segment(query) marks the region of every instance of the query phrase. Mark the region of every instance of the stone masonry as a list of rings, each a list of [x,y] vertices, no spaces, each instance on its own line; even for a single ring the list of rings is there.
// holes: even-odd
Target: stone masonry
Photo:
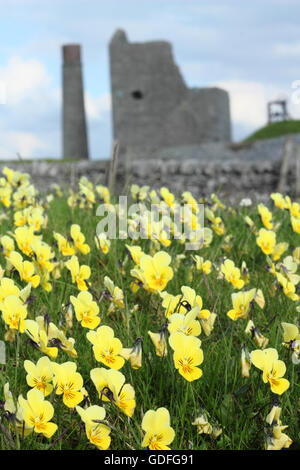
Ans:
[[[190,158],[189,154],[182,153],[179,158],[166,158],[142,159],[132,161],[129,166],[123,161],[119,162],[116,178],[116,194],[128,194],[131,184],[145,185],[158,189],[165,185],[178,197],[184,191],[191,191],[195,197],[207,196],[214,192],[233,203],[239,202],[242,197],[250,197],[254,200],[268,201],[270,193],[277,190],[280,175],[281,159],[285,137],[263,141],[258,141],[239,148],[226,147],[226,152],[217,153],[215,144],[206,144],[203,150],[209,158]],[[97,184],[107,184],[108,178],[109,160],[62,162],[58,160],[49,162],[45,161],[19,162],[0,162],[0,174],[5,166],[30,174],[34,183],[42,193],[50,187],[52,183],[59,183],[63,189],[78,189],[78,181],[81,176],[86,176],[93,182]],[[287,184],[284,191],[294,197],[296,181],[295,144],[300,144],[300,135],[296,133],[293,137],[293,148],[287,180]]]
[[[227,91],[217,88],[198,88],[188,89],[173,58],[171,45],[164,41],[154,41],[142,43],[132,43],[128,42],[125,32],[117,29],[110,42],[109,47],[113,121],[113,137],[118,140],[120,147],[120,157],[127,153],[131,159],[140,158],[156,158],[156,154],[162,150],[171,147],[201,144],[205,142],[229,142],[231,137],[229,98]]]
[[[63,46],[62,50],[63,56],[63,114],[62,118],[63,122],[63,158],[88,159],[88,147],[86,121],[84,103],[84,92],[81,61],[81,50],[80,45],[73,44]]]

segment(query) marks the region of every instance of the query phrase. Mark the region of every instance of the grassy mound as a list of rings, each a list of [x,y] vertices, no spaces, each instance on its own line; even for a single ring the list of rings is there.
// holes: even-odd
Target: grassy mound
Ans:
[[[247,138],[246,137],[245,142],[250,142],[262,139],[267,139],[274,138],[289,134],[300,133],[300,120],[289,120],[287,121],[275,122],[267,125],[260,129],[255,132]]]

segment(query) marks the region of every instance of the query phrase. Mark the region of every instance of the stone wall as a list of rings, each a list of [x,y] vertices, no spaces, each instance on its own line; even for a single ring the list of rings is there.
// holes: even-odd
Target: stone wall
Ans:
[[[147,185],[154,188],[166,186],[178,196],[183,191],[190,191],[197,197],[217,192],[222,196],[236,203],[243,197],[249,197],[259,200],[266,200],[271,192],[276,191],[278,186],[281,164],[281,159],[285,138],[279,138],[231,149],[228,147],[222,159],[214,146],[213,148],[206,147],[207,159],[191,158],[189,154],[196,155],[190,148],[186,147],[186,153],[179,158],[163,155],[159,158],[134,160],[126,164],[122,159],[118,166],[116,177],[116,193],[126,194],[131,184]],[[109,160],[97,160],[99,161],[49,162],[45,161],[19,162],[0,162],[0,173],[5,166],[30,174],[34,183],[41,191],[45,191],[53,183],[59,183],[63,187],[76,189],[78,179],[82,176],[86,176],[96,184],[107,184],[108,177]],[[293,196],[296,184],[295,155],[291,156],[290,164],[285,191]],[[300,135],[294,135],[293,141],[300,144]],[[204,150],[198,148],[199,154]]]
[[[230,120],[229,96],[226,91],[215,87],[209,88],[188,88],[173,58],[171,43],[164,41],[153,41],[142,43],[132,43],[128,41],[124,31],[118,30],[111,39],[109,47],[113,126],[114,138],[120,142],[120,152],[122,156],[130,151],[144,159],[163,148],[171,146],[198,144],[209,141],[231,141]]]

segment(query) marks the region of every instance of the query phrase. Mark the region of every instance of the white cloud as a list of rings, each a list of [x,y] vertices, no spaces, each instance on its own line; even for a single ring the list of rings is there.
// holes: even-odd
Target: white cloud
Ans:
[[[86,114],[88,119],[93,119],[98,120],[103,118],[105,114],[111,110],[111,96],[109,93],[105,93],[96,98],[92,97],[89,92],[85,92],[84,97]]]
[[[0,112],[0,158],[16,158],[17,152],[24,158],[40,157],[58,154],[60,142],[59,137],[59,114],[61,98],[61,93],[59,89],[53,87],[51,79],[44,65],[36,59],[24,59],[18,56],[12,56],[4,67],[0,67],[0,81],[5,89],[5,104],[1,105]],[[58,138],[53,140],[54,134]]]
[[[236,126],[244,129],[245,135],[239,137],[241,138],[246,137],[247,134],[267,124],[267,101],[285,98],[289,101],[291,90],[285,90],[275,87],[272,85],[267,85],[257,82],[233,80],[231,81],[218,82],[215,85],[228,91],[230,98],[231,117],[233,126]]]
[[[47,74],[45,67],[38,60],[30,59],[26,61],[17,56],[14,56],[9,59],[7,66],[0,68],[0,76],[1,82],[5,84],[6,92],[6,104],[11,105],[16,105],[29,96],[37,95],[39,91],[49,87],[50,82],[50,78]]]
[[[28,132],[23,132],[11,131],[2,136],[1,137],[0,156],[3,158],[11,158],[18,159],[18,154],[23,158],[30,158],[35,152],[45,150],[45,145],[37,136],[33,134]]]

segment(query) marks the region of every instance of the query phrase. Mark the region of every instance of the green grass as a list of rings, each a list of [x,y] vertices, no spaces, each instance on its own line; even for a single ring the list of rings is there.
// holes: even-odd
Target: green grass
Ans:
[[[60,257],[54,243],[53,230],[68,236],[71,223],[79,224],[91,248],[91,254],[79,256],[80,264],[88,264],[92,270],[91,281],[93,292],[99,295],[103,287],[104,276],[108,275],[124,292],[125,310],[119,309],[108,315],[109,300],[102,299],[100,306],[101,325],[110,325],[125,348],[131,346],[137,337],[143,336],[143,360],[141,369],[133,370],[127,361],[121,371],[136,392],[136,410],[130,420],[112,404],[100,402],[90,376],[90,369],[103,366],[96,362],[84,328],[74,319],[73,329],[66,334],[74,338],[78,359],[71,359],[60,350],[57,362],[75,361],[82,376],[92,404],[104,405],[107,413],[106,418],[112,428],[110,449],[126,450],[141,449],[142,435],[141,424],[144,412],[164,406],[169,410],[176,436],[171,445],[172,449],[225,449],[244,450],[263,449],[265,418],[270,411],[274,397],[268,384],[263,383],[260,371],[252,366],[249,378],[242,378],[240,364],[241,344],[245,343],[250,352],[257,348],[256,343],[244,332],[248,319],[230,320],[226,314],[232,307],[231,294],[235,291],[231,284],[218,278],[216,269],[205,278],[196,270],[192,255],[198,254],[219,266],[223,257],[230,257],[239,267],[244,260],[250,272],[250,281],[243,290],[255,287],[263,289],[266,304],[263,309],[254,303],[249,316],[262,333],[269,338],[269,347],[275,347],[288,368],[285,376],[290,382],[290,388],[281,396],[282,422],[288,425],[287,433],[293,441],[292,448],[299,448],[299,366],[291,364],[291,352],[282,346],[281,321],[294,322],[297,315],[294,302],[278,289],[273,293],[274,277],[265,269],[266,259],[244,221],[245,214],[253,218],[259,229],[262,225],[256,209],[217,210],[226,225],[226,234],[221,236],[214,235],[211,245],[196,252],[189,251],[166,288],[169,293],[178,294],[182,285],[191,286],[203,300],[203,307],[217,312],[217,320],[210,336],[200,335],[204,357],[202,378],[189,383],[175,370],[170,347],[166,358],[158,357],[148,334],[148,330],[157,332],[166,320],[159,296],[140,289],[134,295],[130,288],[131,279],[130,270],[135,266],[126,253],[125,244],[138,244],[131,240],[114,240],[107,256],[95,249],[94,236],[98,220],[95,209],[83,210],[69,208],[66,198],[54,198],[48,210],[48,226],[42,231],[43,239],[50,244]],[[47,399],[51,401],[55,410],[53,421],[59,425],[58,430],[50,441],[41,435],[33,433],[26,438],[18,437],[2,413],[1,422],[11,436],[0,435],[0,449],[20,448],[25,449],[96,449],[88,442],[77,411],[64,407],[61,397],[52,393]],[[43,355],[26,343],[27,335],[20,334],[17,342],[6,342],[7,363],[0,366],[0,400],[3,399],[3,385],[8,381],[15,400],[20,393],[25,397],[28,390],[23,362],[26,358],[35,362]],[[78,295],[77,287],[72,284],[69,271],[65,268],[60,279],[53,281],[53,290],[48,294],[40,286],[34,291],[35,301],[30,305],[28,318],[47,313],[53,322],[58,326],[62,304],[68,304],[71,295]],[[215,440],[210,435],[198,434],[196,427],[191,424],[204,407],[219,424],[224,432]],[[278,241],[289,241],[289,255],[294,247],[299,245],[299,235],[293,232],[286,213],[274,208],[273,213],[275,221],[282,223],[277,233]],[[184,246],[174,240],[169,248],[160,247],[171,255],[173,265],[177,254],[184,253]],[[8,220],[1,223],[0,236],[13,230],[13,210],[7,210]],[[230,252],[223,250],[224,236],[232,234],[232,247]],[[148,254],[153,247],[151,240],[140,240],[141,248]],[[17,274],[6,272],[19,286],[23,286]],[[4,322],[0,320],[0,340],[5,336]],[[0,254],[0,265],[5,267],[5,258]],[[137,311],[130,313],[134,305],[138,305]]]
[[[273,122],[258,130],[244,140],[244,142],[252,142],[257,140],[268,139],[279,137],[285,135],[291,134],[300,133],[300,120],[286,120],[288,121]]]

